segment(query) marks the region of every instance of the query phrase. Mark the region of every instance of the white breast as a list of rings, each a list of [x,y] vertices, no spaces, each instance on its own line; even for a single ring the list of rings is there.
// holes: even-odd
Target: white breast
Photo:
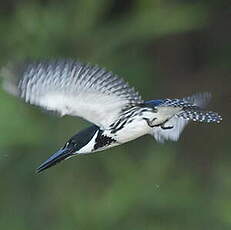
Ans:
[[[170,118],[177,112],[179,111],[179,108],[175,108],[161,107],[162,108],[158,108],[158,112],[149,111],[143,112],[142,117],[137,116],[132,122],[126,124],[122,129],[117,132],[115,138],[118,142],[123,143],[133,140],[139,137],[151,133],[154,127],[150,127],[145,119],[148,119],[153,126],[161,124]]]
[[[148,125],[146,121],[145,120],[141,118],[137,118],[130,123],[126,124],[125,127],[117,132],[116,131],[116,136],[114,137],[117,141],[121,143],[125,143],[129,141],[133,140],[139,137],[149,133],[151,129]]]

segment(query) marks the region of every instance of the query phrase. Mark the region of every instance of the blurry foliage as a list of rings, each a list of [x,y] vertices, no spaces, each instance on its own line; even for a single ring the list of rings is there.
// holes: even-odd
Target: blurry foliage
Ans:
[[[230,176],[230,154],[229,135],[224,135],[231,126],[226,122],[218,126],[200,125],[186,129],[179,143],[156,144],[152,137],[144,137],[132,142],[101,153],[83,156],[65,162],[40,175],[33,174],[35,167],[61,146],[74,133],[87,126],[87,122],[71,117],[59,118],[50,116],[33,107],[23,103],[1,90],[0,95],[1,110],[0,115],[1,136],[0,141],[0,229],[91,229],[151,229],[160,230],[169,229],[173,230],[186,229],[231,229],[230,198],[231,187]],[[49,58],[68,57],[96,63],[123,76],[147,98],[162,96],[184,96],[195,91],[211,90],[215,95],[213,106],[224,115],[230,111],[230,32],[228,24],[231,20],[225,1],[214,2],[204,1],[131,0],[127,1],[118,0],[40,1],[0,1],[0,64],[3,65],[10,60],[28,58]]]

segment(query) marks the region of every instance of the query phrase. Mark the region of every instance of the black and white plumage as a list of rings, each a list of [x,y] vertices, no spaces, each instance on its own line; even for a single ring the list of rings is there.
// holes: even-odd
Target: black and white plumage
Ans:
[[[62,115],[67,115],[78,116],[83,118],[94,124],[94,125],[78,133],[69,140],[58,152],[53,155],[38,168],[39,172],[61,161],[77,154],[84,154],[103,150],[118,145],[122,144],[146,134],[152,134],[157,141],[162,142],[169,140],[177,141],[183,129],[189,120],[204,122],[215,122],[219,123],[222,119],[217,113],[203,110],[210,98],[210,94],[206,93],[195,95],[181,99],[166,99],[145,101],[141,99],[138,93],[123,80],[116,75],[97,66],[93,66],[76,61],[70,60],[58,60],[54,61],[42,61],[28,62],[11,65],[4,68],[1,75],[5,78],[4,87],[7,91],[23,99],[27,102],[31,104],[37,105],[48,110],[55,111]]]

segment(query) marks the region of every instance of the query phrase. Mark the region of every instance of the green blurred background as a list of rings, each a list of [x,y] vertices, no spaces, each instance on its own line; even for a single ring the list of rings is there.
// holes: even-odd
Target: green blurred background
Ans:
[[[211,91],[214,97],[208,108],[221,112],[224,117],[222,124],[190,124],[185,130],[178,143],[157,144],[151,136],[146,136],[121,146],[100,153],[73,158],[39,175],[34,174],[35,168],[50,155],[63,145],[66,140],[76,132],[88,126],[88,122],[72,117],[57,118],[26,104],[0,90],[0,229],[28,230],[45,229],[57,230],[88,229],[176,230],[182,229],[193,230],[197,229],[222,230],[231,229],[231,173],[230,124],[227,120],[230,116],[231,94],[231,67],[231,2],[224,0],[171,0],[80,0],[76,1],[46,0],[9,0],[0,2],[0,67],[10,60],[28,58],[48,58],[69,57],[103,66],[124,77],[131,85],[135,86],[146,99],[187,96],[196,92]]]

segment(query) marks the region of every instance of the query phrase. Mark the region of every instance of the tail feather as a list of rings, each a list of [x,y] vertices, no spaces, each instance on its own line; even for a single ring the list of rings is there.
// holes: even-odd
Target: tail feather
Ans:
[[[186,119],[187,120],[197,121],[200,122],[208,122],[206,123],[215,122],[220,123],[222,119],[222,118],[218,113],[210,111],[206,111],[190,109],[185,109],[184,111],[179,114],[176,115],[177,117]]]
[[[222,119],[222,118],[218,113],[210,111],[203,110],[211,99],[211,94],[209,93],[199,93],[201,94],[196,94],[189,97],[184,98],[183,101],[188,102],[190,106],[186,106],[184,107],[182,112],[176,115],[178,117],[183,118],[189,120],[201,122],[208,122],[206,123],[215,122],[220,123]],[[191,103],[191,107],[190,105]]]

